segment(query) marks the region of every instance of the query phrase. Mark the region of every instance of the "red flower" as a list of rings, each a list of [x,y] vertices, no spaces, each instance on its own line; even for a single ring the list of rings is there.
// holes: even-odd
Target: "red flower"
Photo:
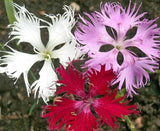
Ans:
[[[117,99],[115,97],[117,93],[117,90],[112,91],[110,88],[110,84],[116,77],[112,70],[105,71],[105,66],[101,66],[100,72],[93,70],[89,72],[87,77],[84,77],[82,73],[80,73],[75,69],[71,65],[67,72],[62,66],[56,70],[63,79],[57,82],[63,84],[56,93],[58,96],[61,92],[65,94],[59,99],[54,101],[53,105],[48,105],[43,107],[43,111],[42,116],[44,118],[48,118],[49,130],[53,130],[55,129],[59,130],[65,123],[66,127],[66,130],[71,131],[92,131],[98,129],[105,123],[114,129],[116,127],[117,117],[123,118],[123,115],[129,115],[134,113],[138,114],[137,107],[134,105],[127,105],[129,101],[123,103],[125,96]]]

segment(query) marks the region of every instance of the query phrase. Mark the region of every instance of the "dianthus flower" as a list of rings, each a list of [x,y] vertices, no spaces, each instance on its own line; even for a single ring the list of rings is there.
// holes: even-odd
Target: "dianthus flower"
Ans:
[[[63,78],[57,82],[63,85],[59,87],[59,89],[56,93],[57,95],[63,93],[63,96],[55,98],[53,105],[48,105],[43,107],[42,116],[44,118],[48,118],[49,130],[59,130],[65,123],[66,127],[65,130],[74,131],[93,131],[99,128],[105,123],[114,129],[119,126],[116,123],[118,118],[123,118],[123,115],[129,115],[134,113],[138,113],[136,105],[127,105],[130,101],[124,102],[125,96],[116,99],[117,90],[111,90],[110,87],[112,80],[116,78],[116,75],[114,74],[112,69],[105,72],[105,66],[101,66],[100,71],[92,70],[90,73],[89,71],[87,76],[79,72],[71,66],[69,67],[68,72],[61,66],[56,70],[60,75]]]
[[[9,35],[9,37],[12,37],[10,41],[17,39],[19,45],[21,42],[30,43],[33,48],[35,54],[30,54],[18,51],[8,46],[12,51],[4,51],[7,55],[2,56],[0,60],[1,61],[0,66],[1,64],[0,71],[2,73],[6,73],[9,77],[13,78],[17,81],[21,74],[23,74],[25,83],[27,89],[28,95],[31,91],[32,88],[35,93],[35,98],[38,91],[38,98],[42,97],[45,102],[49,101],[48,100],[49,96],[53,96],[54,92],[55,92],[56,88],[55,82],[58,80],[57,75],[55,72],[54,66],[52,62],[52,58],[59,60],[62,65],[66,67],[68,63],[79,56],[79,50],[76,48],[77,44],[75,39],[71,31],[75,23],[74,15],[74,11],[71,7],[65,6],[62,8],[66,11],[63,15],[57,14],[59,15],[46,15],[51,19],[51,23],[44,20],[38,18],[33,14],[28,11],[24,6],[22,7],[16,4],[14,4],[17,11],[15,14],[16,21],[9,26],[12,30]],[[28,79],[28,73],[31,67],[38,61],[44,61],[43,67],[41,69],[39,73],[39,79],[34,82],[30,86]],[[42,43],[40,32],[40,28],[44,28],[48,29],[49,35],[49,39],[46,45]],[[42,23],[48,24],[44,26],[40,25]]]
[[[119,89],[121,89],[124,82],[129,95],[132,96],[132,93],[136,93],[134,89],[135,87],[137,89],[142,87],[146,84],[149,79],[149,75],[146,70],[153,72],[158,68],[158,64],[159,52],[159,47],[160,41],[157,39],[160,38],[160,30],[155,23],[156,19],[154,20],[142,19],[146,12],[138,15],[138,12],[141,5],[136,9],[136,4],[134,4],[132,10],[130,1],[128,8],[124,8],[118,3],[112,3],[108,2],[103,5],[102,3],[100,7],[102,12],[94,12],[91,14],[85,13],[86,18],[80,17],[83,22],[79,22],[78,27],[75,33],[78,42],[82,44],[81,50],[86,53],[88,53],[88,55],[91,59],[87,61],[85,67],[92,68],[100,70],[100,64],[106,64],[106,71],[112,67],[114,71],[119,72],[118,79],[113,83],[119,83]],[[135,50],[137,48],[143,52],[145,56],[140,56]],[[119,56],[122,56],[120,63],[119,60]]]

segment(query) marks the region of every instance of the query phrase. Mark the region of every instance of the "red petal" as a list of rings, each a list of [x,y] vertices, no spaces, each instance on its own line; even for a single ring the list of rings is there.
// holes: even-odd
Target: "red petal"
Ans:
[[[93,130],[98,129],[99,122],[98,124],[97,119],[91,112],[90,107],[91,106],[86,106],[75,118],[75,120],[70,123],[69,131],[95,131]]]
[[[66,71],[62,65],[60,67],[56,69],[56,70],[62,78],[62,80],[60,80],[57,82],[65,85],[58,88],[60,89],[55,93],[58,94],[59,94],[63,92],[67,92],[67,94],[72,94],[76,95],[80,97],[84,97],[85,95],[84,87],[85,81],[85,77],[84,79],[82,73],[78,72],[73,66],[69,66],[68,72]]]
[[[72,120],[74,117],[74,115],[72,115],[72,111],[74,114],[74,106],[76,102],[67,98],[63,98],[61,102],[60,101],[56,102],[56,105],[51,105],[43,106],[42,116],[40,117],[47,118],[48,118],[49,128],[49,130],[53,130],[55,129],[59,130],[65,123],[66,125],[66,122]]]
[[[138,114],[137,107],[138,106],[132,105],[125,105],[129,102],[125,102],[123,103],[120,101],[124,100],[124,97],[122,97],[118,99],[113,98],[113,97],[111,94],[110,96],[106,96],[99,99],[96,99],[92,105],[99,117],[100,118],[102,118],[103,122],[104,122],[108,125],[112,127],[114,131],[115,126],[116,127],[119,127],[116,125],[117,119],[117,117],[122,118],[123,118],[123,115],[129,115],[135,113],[133,114]],[[113,94],[115,98],[115,91]]]
[[[88,73],[89,77],[90,87],[90,92],[93,96],[98,95],[102,95],[106,94],[106,90],[109,94],[110,89],[109,87],[111,82],[116,78],[116,76],[111,68],[111,70],[109,70],[105,71],[105,65],[103,65],[102,67],[101,65],[101,69],[102,70],[98,71],[92,69],[92,71]]]

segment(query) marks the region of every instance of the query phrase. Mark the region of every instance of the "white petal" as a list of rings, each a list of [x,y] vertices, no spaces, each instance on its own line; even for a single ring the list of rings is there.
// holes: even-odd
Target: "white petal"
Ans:
[[[2,56],[0,60],[1,62],[0,73],[6,73],[9,77],[14,79],[16,80],[15,83],[22,73],[23,73],[24,77],[24,79],[26,86],[28,94],[30,93],[29,86],[28,78],[27,75],[29,70],[35,62],[39,61],[40,60],[42,59],[38,56],[40,55],[34,55],[21,52],[17,51],[13,49],[11,50],[14,52],[7,51],[3,51],[8,54],[3,56]]]
[[[38,18],[33,14],[28,11],[24,6],[22,7],[16,4],[13,5],[17,8],[18,12],[15,12],[15,15],[16,21],[11,25],[8,26],[12,28],[12,30],[9,35],[9,37],[13,36],[11,40],[18,39],[18,45],[21,42],[27,42],[29,43],[39,51],[43,51],[44,49],[44,45],[42,43],[40,33],[40,19]]]
[[[53,50],[55,46],[60,44],[65,43],[69,41],[74,38],[71,32],[71,30],[75,24],[74,14],[74,10],[70,7],[66,6],[64,6],[65,13],[62,15],[59,14],[55,16],[56,15],[47,15],[51,18],[52,22],[53,23],[49,23],[48,32],[49,30],[49,40],[47,46],[48,49]]]
[[[72,43],[69,42],[64,45],[64,46],[59,49],[55,50],[53,50],[52,54],[52,58],[59,58],[61,64],[65,67],[69,64],[68,63],[75,59],[77,59],[82,55],[78,47],[76,47],[76,42],[74,41],[72,41]]]
[[[44,101],[45,102],[49,101],[49,97],[54,95],[54,93],[56,90],[56,86],[55,84],[58,79],[57,80],[57,76],[54,70],[54,67],[52,67],[51,62],[52,61],[46,60],[44,63],[44,64],[42,68],[39,73],[40,77],[39,79],[34,82],[31,86],[35,92],[35,98],[37,94],[37,90],[38,92],[38,98],[42,97]]]

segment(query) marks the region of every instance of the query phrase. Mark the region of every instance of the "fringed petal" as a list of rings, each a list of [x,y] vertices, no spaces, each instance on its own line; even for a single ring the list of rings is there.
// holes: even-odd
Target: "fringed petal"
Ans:
[[[48,118],[49,128],[48,126],[49,130],[55,131],[53,130],[58,130],[65,124],[66,124],[66,128],[68,128],[69,124],[68,124],[72,119],[73,121],[75,116],[74,107],[75,101],[71,100],[67,98],[62,98],[57,101],[55,99],[55,103],[54,101],[53,105],[49,105],[41,107],[43,108],[42,115],[41,117],[46,118]]]
[[[75,120],[74,120],[70,122],[70,125],[68,129],[71,131],[93,131],[99,129],[98,124],[99,126],[99,124],[96,117],[93,115],[91,111],[89,106],[88,106],[84,108],[83,109],[80,113],[75,116]]]
[[[65,6],[62,8],[66,11],[65,12],[63,15],[57,14],[59,15],[47,15],[50,19],[51,17],[52,23],[48,23],[49,25],[48,29],[49,33],[49,40],[47,45],[47,49],[50,49],[51,51],[58,45],[63,43],[67,43],[73,40],[74,39],[75,39],[72,33],[71,32],[72,29],[76,22],[74,18],[74,11],[71,7],[67,6]]]
[[[80,20],[82,20],[83,21],[78,23],[78,27],[76,28],[75,35],[78,42],[84,45],[80,49],[84,52],[90,54],[96,54],[99,50],[101,46],[101,45],[106,44],[111,44],[111,43],[113,39],[106,31],[106,29],[104,25],[102,25],[96,16],[96,14],[94,13],[91,14],[85,13],[86,19],[80,16]],[[87,18],[91,20],[89,22],[87,19]]]
[[[102,65],[100,71],[97,71],[93,69],[92,68],[90,72],[88,72],[89,78],[89,82],[90,88],[89,92],[91,96],[92,94],[92,98],[93,97],[97,95],[103,95],[107,93],[110,93],[111,89],[110,88],[111,83],[116,77],[116,76],[113,71],[112,69],[106,71],[105,69],[105,65]]]
[[[9,35],[9,37],[14,36],[11,39],[11,40],[18,39],[18,44],[22,42],[26,42],[29,43],[35,48],[39,51],[43,51],[44,49],[44,45],[42,43],[40,33],[40,27],[41,29],[40,23],[40,19],[35,16],[35,15],[31,13],[23,6],[22,7],[16,4],[14,4],[15,8],[18,10],[15,14],[16,21],[11,25],[8,26],[11,28],[12,28],[12,30]]]
[[[55,93],[58,94],[64,92],[66,92],[66,94],[73,94],[80,97],[84,97],[85,95],[84,87],[85,79],[83,77],[82,73],[80,73],[71,66],[69,66],[68,72],[66,71],[62,65],[60,67],[56,69],[59,74],[62,78],[62,80],[60,80],[57,82],[63,84],[63,86],[59,87],[59,90]]]
[[[149,20],[145,19],[142,21],[143,22],[139,24],[137,28],[137,32],[135,36],[131,39],[127,41],[134,45],[133,46],[137,47],[147,55],[145,56],[147,56],[151,59],[155,59],[160,57],[159,48],[160,50],[160,39],[159,41],[160,35],[160,28],[157,28],[157,24],[153,23],[157,20],[156,19],[154,20]]]
[[[145,70],[151,71],[149,72],[154,72],[155,69],[158,69],[158,65],[157,61],[151,60],[150,59],[146,57],[138,58],[132,56],[132,58],[130,55],[126,55],[125,58],[125,64],[123,64],[121,69],[122,69],[119,73],[117,77],[118,77],[114,84],[119,82],[119,88],[120,90],[125,82],[125,86],[128,92],[128,96],[131,96],[132,98],[132,92],[136,94],[137,94],[134,89],[134,88],[138,89],[145,86],[150,79],[148,72]]]
[[[56,90],[56,82],[58,79],[51,62],[50,60],[46,60],[44,63],[43,67],[42,68],[39,73],[40,76],[39,79],[34,82],[31,86],[31,87],[33,90],[35,94],[34,96],[36,97],[37,95],[39,99],[40,98],[42,97],[45,103],[46,101],[46,104],[48,100],[49,102],[49,97],[54,95],[54,93]]]
[[[138,114],[137,107],[136,105],[125,105],[129,102],[122,102],[124,99],[124,97],[118,98],[120,99],[115,99],[116,95],[116,89],[113,93],[113,94],[111,93],[108,95],[98,99],[94,101],[94,103],[92,105],[95,111],[99,118],[102,118],[102,121],[111,127],[114,131],[116,126],[117,129],[118,125],[117,118],[123,118],[123,116],[127,115],[127,116],[131,114]]]
[[[137,15],[137,14],[141,5],[136,9],[136,3],[131,10],[131,2],[130,2],[127,10],[124,9],[120,3],[110,2],[108,2],[103,5],[101,5],[101,13],[97,13],[98,15],[98,17],[103,18],[103,24],[104,24],[113,28],[117,31],[118,37],[121,37],[125,35],[128,30],[135,26],[139,23],[141,22],[138,20],[146,14],[146,12],[142,13],[143,14]]]
[[[40,56],[39,58],[39,55],[34,55],[21,52],[15,50],[10,47],[9,47],[12,51],[13,52],[7,51],[3,51],[8,54],[3,56],[2,56],[0,60],[1,62],[0,72],[2,73],[6,73],[9,77],[15,79],[15,83],[16,82],[18,78],[19,78],[21,74],[23,74],[27,90],[29,96],[30,91],[28,79],[28,72],[32,66],[32,65],[38,61],[42,60]]]
[[[76,45],[77,43],[74,41],[70,43],[71,42],[69,42],[65,44],[64,45],[64,46],[59,49],[55,50],[52,51],[52,58],[56,58],[54,59],[58,58],[61,64],[65,67],[67,67],[68,64],[72,61],[76,59],[81,58],[79,57],[83,55],[82,54],[79,49],[78,49]]]

